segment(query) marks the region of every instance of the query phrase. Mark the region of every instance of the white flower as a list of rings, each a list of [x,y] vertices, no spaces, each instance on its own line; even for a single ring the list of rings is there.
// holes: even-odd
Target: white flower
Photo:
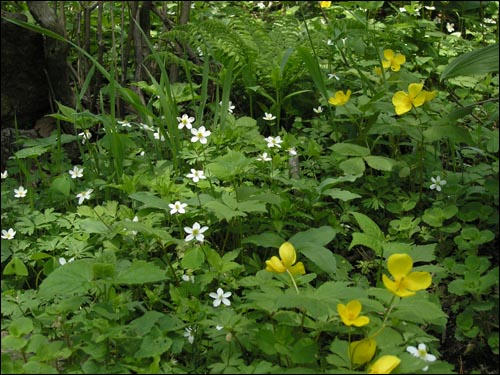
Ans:
[[[330,39],[327,40],[327,45],[331,46],[334,45],[333,41]]]
[[[131,122],[126,121],[122,121],[118,120],[117,123],[121,125],[123,127],[127,127],[131,128],[132,127],[130,123]]]
[[[433,6],[430,6],[424,5],[424,8],[428,10],[434,10],[437,9]]]
[[[332,79],[335,78],[336,80],[340,80],[340,79],[337,75],[333,73],[329,73],[328,75],[328,79]]]
[[[235,109],[235,106],[231,104],[233,103],[230,100],[228,103],[228,112],[232,114],[234,109]],[[219,104],[222,106],[222,102],[221,100]]]
[[[158,131],[153,133],[154,137],[156,140],[165,141],[165,139],[163,135],[161,134],[159,130]]]
[[[185,282],[191,281],[191,283],[194,283],[194,276],[192,275],[184,275],[186,274],[182,275],[182,277],[181,277],[183,281],[187,281]]]
[[[195,330],[190,327],[186,327],[185,330],[184,337],[187,337],[189,343],[192,344],[193,344],[195,338],[194,336],[194,332]]]
[[[447,23],[446,26],[447,31],[450,33],[451,33],[456,30],[454,28],[454,23]]]
[[[267,152],[265,152],[258,156],[257,159],[257,160],[262,161],[271,161],[272,159],[270,156],[269,158]]]
[[[64,257],[60,257],[58,260],[59,264],[62,266],[66,264],[67,263],[72,262],[74,261],[74,257],[70,258],[67,262],[66,259]]]
[[[170,209],[171,207],[170,214],[174,214],[178,213],[182,214],[185,213],[185,207],[187,207],[187,204],[185,203],[181,203],[180,201],[176,201],[174,204],[170,203],[169,205]]]
[[[89,189],[76,195],[77,198],[79,198],[78,204],[81,205],[84,201],[85,199],[89,200],[92,192],[93,192],[93,189]]]
[[[154,128],[147,125],[148,124],[140,123],[140,126],[145,130],[153,132],[156,130]]]
[[[71,170],[69,170],[69,174],[72,176],[70,177],[74,179],[78,178],[83,177],[83,170],[85,169],[81,168],[81,169],[76,166],[73,166],[75,167]]]
[[[138,216],[133,216],[135,217],[131,220],[134,222],[138,222],[139,220]],[[133,230],[131,231],[130,231],[134,236],[137,235],[137,231]],[[125,221],[132,221],[128,218],[125,218]]]
[[[437,191],[442,191],[441,186],[445,185],[448,182],[445,180],[441,180],[441,177],[439,176],[435,177],[437,178],[431,177],[431,179],[432,183],[429,188],[432,190],[434,189]]]
[[[402,13],[406,12],[406,8],[402,7],[401,8],[400,6],[399,11]]]
[[[323,111],[323,109],[321,105],[316,108],[313,108],[313,111],[318,114],[322,113]]]
[[[222,288],[218,288],[216,293],[212,292],[208,295],[212,298],[214,298],[213,305],[215,307],[217,307],[222,303],[227,306],[230,306],[231,303],[228,298],[230,297],[232,293],[230,292],[224,292]]]
[[[17,198],[21,198],[25,197],[27,193],[27,189],[26,189],[22,186],[21,185],[18,189],[14,189],[15,197]]]
[[[211,132],[208,130],[206,130],[204,126],[202,126],[198,129],[193,128],[192,127],[191,132],[193,135],[192,139],[191,137],[191,142],[195,143],[195,142],[199,141],[202,145],[207,143],[207,139],[206,137],[210,136]]]
[[[187,129],[191,129],[192,128],[192,124],[195,120],[195,118],[194,117],[190,117],[186,114],[183,114],[182,117],[177,117],[178,122],[179,120],[178,127],[179,129],[183,129],[181,128],[186,127]]]
[[[191,173],[186,175],[187,178],[191,178],[192,179],[194,183],[196,183],[201,179],[206,179],[206,177],[203,170],[199,170],[191,169]]]
[[[1,177],[1,179],[4,179],[8,177],[8,172],[6,169],[5,171],[0,173]]]
[[[1,238],[3,239],[10,240],[14,239],[16,233],[17,232],[12,229],[14,228],[10,228],[6,231],[7,230],[2,230],[1,234]]]
[[[270,149],[271,148],[275,146],[278,148],[282,148],[280,144],[284,141],[282,141],[280,136],[278,136],[274,137],[270,136],[264,139],[267,143],[267,145]]]
[[[297,154],[297,152],[295,148],[293,147],[292,147],[288,149],[289,155],[292,156],[296,156]]]
[[[219,331],[223,329],[224,327],[221,325],[216,325],[215,329]]]
[[[408,346],[406,349],[410,354],[423,360],[426,362],[433,362],[437,360],[436,356],[427,353],[426,346],[425,344],[421,343],[420,345],[419,343],[418,348],[417,348],[413,346]],[[426,371],[427,371],[429,367],[430,366],[426,366],[421,370]]]
[[[258,1],[257,6],[259,9],[263,9],[267,7],[266,6],[263,2],[259,2]]]
[[[78,136],[82,137],[82,144],[85,144],[86,140],[90,140],[92,136],[91,132],[87,129],[86,128],[83,132],[79,133],[78,132]]]
[[[188,234],[185,239],[187,242],[192,240],[195,239],[200,242],[204,242],[204,237],[203,233],[209,228],[206,226],[200,227],[200,224],[197,222],[195,222],[192,228],[188,227],[184,227],[185,232],[188,233]]]
[[[433,21],[436,25],[437,24],[441,23],[442,21],[441,17],[438,15],[433,19]]]
[[[262,118],[267,121],[271,121],[277,118],[275,117],[277,116],[275,116],[270,113],[265,112],[265,116]]]

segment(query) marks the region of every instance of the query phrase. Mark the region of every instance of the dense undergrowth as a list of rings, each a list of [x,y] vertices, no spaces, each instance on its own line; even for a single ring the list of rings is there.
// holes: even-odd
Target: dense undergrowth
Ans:
[[[11,157],[2,177],[2,373],[390,373],[496,373],[498,367],[498,2],[374,2],[231,2],[194,2],[190,22],[167,31],[158,26],[149,40],[148,79],[126,87],[117,82],[113,65],[119,50],[110,47],[102,65],[88,55],[95,67],[76,93],[81,100],[93,73],[98,72],[108,81],[99,94],[99,112],[60,104],[54,116],[60,126],[47,138],[19,141],[23,148]],[[117,100],[125,101],[130,111],[118,119],[115,110]],[[174,39],[186,47],[185,57],[167,48]],[[180,69],[178,80],[170,83],[167,68],[175,63]],[[74,125],[75,134],[63,134],[61,123]],[[118,10],[105,1],[106,18]],[[50,33],[29,22],[26,26],[51,37]],[[145,104],[131,87],[139,87],[146,98]],[[178,3],[168,2],[167,11],[176,12]],[[68,156],[71,147],[78,148],[78,158]]]

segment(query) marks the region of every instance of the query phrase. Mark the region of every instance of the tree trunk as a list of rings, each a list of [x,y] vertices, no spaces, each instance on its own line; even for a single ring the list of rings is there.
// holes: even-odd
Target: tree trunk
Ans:
[[[75,107],[75,96],[71,88],[67,63],[67,57],[69,49],[69,45],[65,43],[52,38],[46,37],[44,42],[45,58],[47,67],[48,77],[52,92],[53,100],[60,102],[66,106]],[[61,18],[57,18],[55,12],[51,9],[46,1],[28,1],[26,2],[30,12],[38,23],[43,27],[60,35],[66,37],[64,26]]]

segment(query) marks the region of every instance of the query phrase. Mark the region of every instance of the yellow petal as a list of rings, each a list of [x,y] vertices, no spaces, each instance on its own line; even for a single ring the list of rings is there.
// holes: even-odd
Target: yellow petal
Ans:
[[[391,355],[384,355],[377,360],[369,369],[368,374],[390,374],[392,370],[393,370],[398,366],[401,361],[398,357]]]
[[[424,91],[421,91],[413,100],[413,105],[414,107],[418,107],[424,104],[426,99],[426,95]]]
[[[390,291],[394,293],[396,293],[397,289],[398,289],[397,285],[394,281],[390,279],[384,274],[382,276],[382,280],[385,287]]]
[[[294,246],[289,242],[285,242],[280,246],[279,251],[280,257],[283,263],[283,264],[286,268],[290,268],[296,261],[296,252]]]
[[[369,324],[370,321],[368,317],[366,316],[361,316],[359,317],[353,321],[352,322],[353,325],[357,327],[361,327],[366,325]]]
[[[407,254],[393,254],[388,258],[387,265],[389,271],[392,276],[396,279],[400,278],[409,274],[413,266],[413,261],[411,257]]]
[[[395,64],[400,65],[404,64],[406,61],[406,60],[405,56],[401,54],[397,54],[393,59]]]
[[[435,90],[431,91],[433,92],[425,91],[424,89],[425,97],[425,101],[427,102],[433,100],[437,95],[437,91]]]
[[[282,273],[286,271],[285,267],[279,258],[275,256],[273,256],[270,260],[266,260],[266,270],[272,272]]]
[[[391,61],[394,57],[394,51],[390,49],[386,49],[385,51],[384,49],[384,58],[387,60]]]
[[[349,349],[349,353],[352,363],[356,365],[361,365],[370,361],[373,357],[375,353],[377,345],[375,340],[367,338],[357,341],[351,342]]]
[[[406,286],[412,291],[423,290],[427,289],[432,283],[432,279],[431,275],[427,272],[411,272],[405,279]]]
[[[383,68],[385,69],[391,66],[391,62],[389,61],[382,61]]]
[[[419,95],[422,90],[423,86],[423,84],[417,83],[413,83],[408,85],[408,94],[411,98],[415,98]]]
[[[400,65],[394,62],[391,65],[391,70],[396,72],[400,70]]]
[[[296,262],[298,263],[291,267],[289,269],[292,275],[294,275],[301,274],[301,275],[305,274],[305,270],[304,266],[302,262]]]
[[[347,308],[348,310],[350,315],[352,316],[356,316],[357,318],[361,312],[362,306],[359,300],[353,300],[349,302],[348,301]]]
[[[323,8],[327,8],[331,6],[331,1],[320,1],[320,7]]]
[[[330,97],[328,101],[329,103],[333,105],[338,105],[339,103],[339,99],[338,101],[337,97]]]
[[[345,102],[343,103],[346,103],[350,98],[351,94],[351,90],[349,89],[348,89],[345,95]]]
[[[400,115],[405,113],[411,110],[412,106],[412,104],[408,96],[405,92],[401,91],[397,91],[394,95],[392,99],[392,102],[395,107],[395,110],[396,114]]]

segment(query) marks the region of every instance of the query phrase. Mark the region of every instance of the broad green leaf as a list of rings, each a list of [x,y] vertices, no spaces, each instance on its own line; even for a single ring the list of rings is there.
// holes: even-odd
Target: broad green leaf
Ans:
[[[91,288],[93,276],[92,265],[92,260],[82,259],[67,263],[63,266],[57,268],[51,273],[47,277],[41,284],[39,290],[40,297],[49,298],[60,295],[85,294]]]
[[[166,272],[153,263],[142,260],[134,260],[127,268],[118,270],[113,280],[113,283],[120,284],[139,284],[162,281],[167,279]]]
[[[245,217],[247,214],[241,211],[236,210],[229,207],[223,203],[217,200],[212,200],[214,201],[206,202],[204,206],[212,211],[216,215],[219,220],[225,220],[228,222],[230,222],[232,218],[240,216]]]
[[[2,274],[7,275],[28,276],[28,272],[27,268],[24,264],[19,258],[15,257],[13,257],[5,267],[5,268]]]
[[[302,232],[300,232],[291,237],[289,240],[296,248],[313,244],[316,245],[323,246],[327,244],[333,240],[338,232],[330,226],[325,226],[318,228],[312,228]]]
[[[336,153],[343,156],[354,156],[365,157],[370,155],[370,151],[368,148],[354,144],[346,143],[337,143],[333,145],[333,146],[329,148]]]
[[[26,374],[57,374],[60,372],[54,367],[53,367],[46,363],[36,360],[33,359],[23,365],[23,370],[24,370]]]
[[[172,345],[173,341],[168,337],[163,334],[159,329],[155,327],[149,334],[145,336],[138,351],[134,354],[136,358],[148,358],[160,355],[168,351]]]
[[[316,363],[317,359],[316,357],[318,350],[318,344],[311,338],[307,337],[303,337],[296,342],[295,343],[292,348],[291,356],[292,362],[299,364],[305,364],[310,363],[308,364]]]
[[[4,337],[2,337],[2,351],[6,350],[12,350],[16,351],[19,350],[25,346],[28,342],[29,341],[21,337],[17,337],[8,335]],[[2,361],[3,363],[3,359],[2,357]],[[2,355],[3,357],[3,352]]]
[[[395,161],[391,159],[386,157],[370,155],[371,156],[364,157],[364,159],[369,166],[374,169],[378,170],[387,171],[391,171],[394,165],[395,165]]]
[[[361,195],[354,193],[353,193],[349,191],[336,188],[332,188],[334,189],[327,189],[321,193],[324,195],[329,196],[334,199],[339,199],[345,202],[354,199],[361,198]]]
[[[440,81],[453,77],[460,76],[466,76],[490,73],[491,72],[499,72],[499,42],[485,47],[481,48],[462,55],[454,59],[444,70],[441,75]]]
[[[20,159],[37,157],[51,150],[52,149],[48,146],[33,146],[35,147],[24,148],[14,153],[14,157]]]
[[[80,221],[80,227],[85,231],[89,233],[93,233],[106,234],[110,232],[110,228],[107,227],[106,224],[99,220],[88,218]]]
[[[453,142],[458,143],[473,144],[471,136],[468,130],[462,127],[459,127],[455,125],[436,125],[430,127],[423,132],[424,138],[430,142],[434,142],[440,140],[444,138],[448,138]]]
[[[272,232],[266,232],[256,235],[252,235],[245,238],[242,241],[243,244],[248,243],[256,244],[254,245],[265,247],[273,247],[278,249],[285,241],[282,237]]]
[[[21,337],[30,333],[33,331],[34,327],[32,319],[25,317],[18,317],[13,320],[10,324],[8,328],[9,334],[12,336],[17,337]],[[3,342],[3,337],[2,339],[2,344]]]
[[[169,202],[166,201],[161,198],[156,197],[156,196],[149,192],[138,192],[130,195],[130,198],[137,200],[145,204],[145,207],[148,207],[161,209],[170,211]]]
[[[257,200],[249,199],[251,200],[242,201],[237,204],[238,211],[239,210],[245,212],[267,212],[267,211],[265,203],[261,202]]]
[[[249,167],[253,162],[242,153],[237,151],[230,150],[228,153],[222,156],[215,158],[213,162],[208,164],[207,168],[214,176],[223,181],[231,181],[244,175],[247,171]]]
[[[62,194],[63,195],[67,197],[69,196],[70,192],[71,184],[70,177],[65,175],[57,177],[52,181],[50,188],[52,190]]]
[[[370,236],[379,241],[384,241],[385,237],[383,233],[377,224],[371,219],[367,216],[358,212],[350,212],[355,218],[358,224],[361,229],[366,235]]]
[[[359,174],[357,175],[348,175],[332,178],[327,178],[319,184],[318,189],[320,191],[340,183],[345,182],[352,182],[363,175]]]
[[[365,246],[373,250],[379,255],[382,253],[382,248],[383,242],[375,238],[364,233],[361,233],[357,232],[352,234],[352,238],[351,242],[349,246],[349,250],[358,245]]]
[[[194,247],[186,251],[183,258],[182,257],[181,263],[182,267],[186,269],[198,269],[203,264],[205,260],[205,256],[201,247],[197,246]]]
[[[405,298],[401,298],[399,303],[395,307],[390,316],[394,319],[398,319],[402,321],[407,321],[422,324],[428,323],[432,324],[441,325],[446,324],[447,316],[442,310],[440,306],[427,300],[423,292],[417,292],[417,294],[413,296]]]
[[[365,164],[362,157],[354,157],[341,162],[338,166],[343,170],[345,175],[354,175],[363,174],[365,170]]]

